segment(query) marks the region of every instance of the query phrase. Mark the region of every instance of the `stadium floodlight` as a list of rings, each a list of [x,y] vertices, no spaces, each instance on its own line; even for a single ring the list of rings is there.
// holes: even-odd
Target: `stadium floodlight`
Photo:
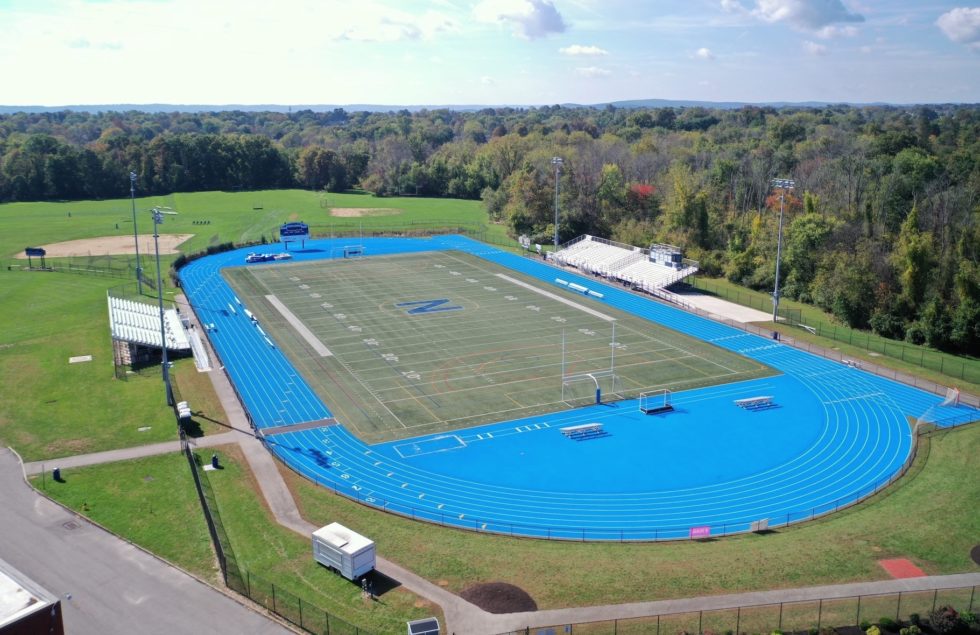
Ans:
[[[163,214],[176,215],[175,211],[165,207],[155,207],[150,210],[154,224],[154,237],[157,273],[157,285],[161,341],[162,359],[162,374],[166,393],[167,405],[173,405],[173,399],[169,371],[169,365],[166,340],[165,319],[163,304],[163,295],[159,248],[159,226],[163,221]]]
[[[559,179],[563,163],[563,159],[556,156],[552,158],[551,162],[555,170],[555,202],[554,239],[554,247],[556,252],[558,251],[559,243]]]
[[[775,285],[773,295],[773,322],[777,323],[777,315],[780,295],[779,294],[779,284],[783,219],[784,198],[787,190],[791,190],[795,188],[795,181],[790,179],[771,179],[771,186],[780,190],[780,208],[778,229],[775,277]]]
[[[139,253],[136,215],[135,194],[135,188],[137,175],[135,171],[130,171],[131,192],[132,208],[134,231],[134,241],[136,261],[136,273],[139,295],[142,295],[142,271]]]

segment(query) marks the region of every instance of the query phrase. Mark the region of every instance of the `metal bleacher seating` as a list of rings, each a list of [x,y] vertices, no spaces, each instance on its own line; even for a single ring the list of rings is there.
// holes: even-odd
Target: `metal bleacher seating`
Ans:
[[[574,267],[586,272],[621,281],[633,287],[651,292],[664,288],[697,272],[699,267],[696,262],[687,260],[683,262],[683,267],[678,268],[655,262],[651,259],[649,250],[605,240],[587,235],[569,242],[552,256],[552,260],[558,264]]]
[[[111,334],[113,338],[141,345],[158,348],[162,346],[158,307],[151,304],[108,296],[108,303]],[[164,311],[164,330],[167,350],[186,350],[190,348],[188,336],[176,311],[172,309]]]

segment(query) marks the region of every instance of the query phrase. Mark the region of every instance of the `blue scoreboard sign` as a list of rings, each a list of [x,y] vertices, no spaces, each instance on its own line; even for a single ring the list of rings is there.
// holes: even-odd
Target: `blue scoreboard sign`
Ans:
[[[310,238],[309,227],[306,223],[300,222],[293,222],[284,224],[280,228],[280,239],[283,243],[287,243],[291,241],[299,241],[304,242]]]

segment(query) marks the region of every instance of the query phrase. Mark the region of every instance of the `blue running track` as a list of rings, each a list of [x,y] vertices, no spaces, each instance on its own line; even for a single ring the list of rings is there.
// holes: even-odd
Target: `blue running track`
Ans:
[[[754,520],[769,519],[773,526],[809,519],[865,497],[900,473],[910,455],[912,437],[908,417],[941,420],[971,418],[971,408],[939,406],[939,397],[653,301],[618,288],[562,271],[561,278],[603,291],[602,302],[777,368],[782,375],[673,394],[674,414],[642,415],[632,400],[369,446],[352,435],[340,424],[266,436],[267,447],[296,471],[338,492],[386,510],[429,521],[481,531],[576,540],[646,540],[687,538],[692,527],[709,527],[712,535],[746,531]],[[219,271],[226,266],[243,266],[245,249],[195,260],[180,271],[182,287],[202,322],[215,325],[209,335],[256,428],[265,429],[331,418],[331,413],[261,329],[251,322]],[[556,270],[545,263],[504,252],[459,235],[420,239],[359,239],[367,256],[452,249],[466,252],[539,279],[542,287],[554,286]],[[335,248],[352,243],[349,239],[313,240],[293,260],[326,259]],[[559,428],[584,423],[603,423],[604,435],[579,442],[565,437]],[[773,395],[776,407],[755,412],[737,408],[734,399]],[[247,250],[272,253],[282,250],[278,244]]]

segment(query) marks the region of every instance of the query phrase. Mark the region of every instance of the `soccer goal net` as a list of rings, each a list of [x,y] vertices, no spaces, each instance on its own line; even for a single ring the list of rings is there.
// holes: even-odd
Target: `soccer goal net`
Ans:
[[[960,391],[956,388],[948,388],[945,399],[939,405],[943,407],[959,405],[960,401]]]
[[[653,414],[661,412],[668,412],[674,409],[671,403],[671,391],[668,389],[659,389],[652,391],[644,392],[640,394],[638,402],[639,411],[645,414]]]
[[[345,246],[332,248],[330,255],[331,259],[342,258],[348,259],[359,258],[364,255],[365,249],[363,245],[347,245]]]

